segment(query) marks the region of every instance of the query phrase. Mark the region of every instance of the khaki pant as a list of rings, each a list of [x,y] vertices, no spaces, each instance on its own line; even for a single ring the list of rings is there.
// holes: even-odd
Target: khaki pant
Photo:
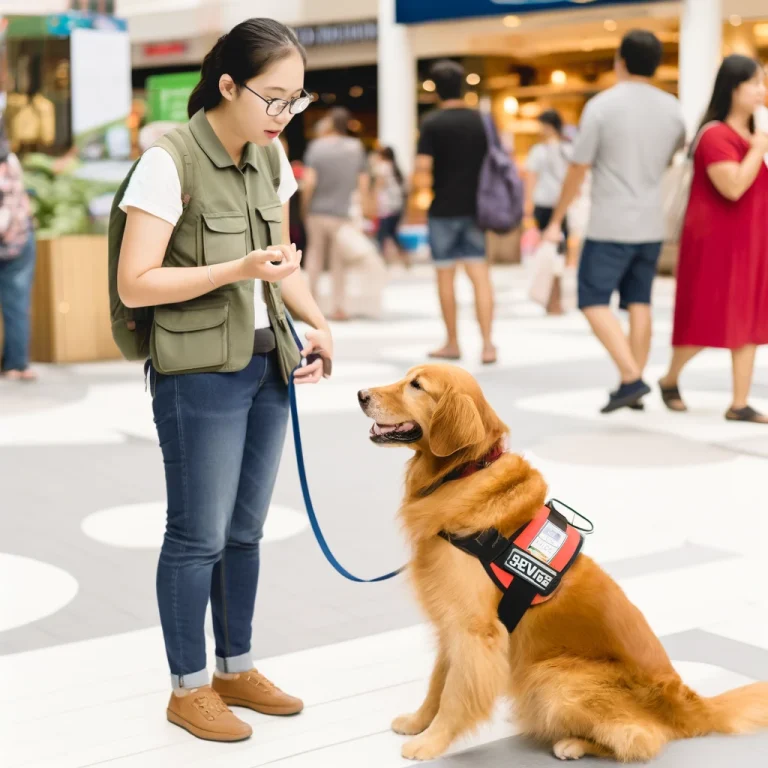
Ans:
[[[307,241],[307,251],[304,261],[313,296],[318,300],[318,282],[326,263],[329,264],[332,284],[332,301],[333,311],[346,311],[345,288],[346,266],[339,248],[335,247],[336,237],[341,226],[347,223],[348,219],[324,215],[312,214],[307,217],[306,223]]]

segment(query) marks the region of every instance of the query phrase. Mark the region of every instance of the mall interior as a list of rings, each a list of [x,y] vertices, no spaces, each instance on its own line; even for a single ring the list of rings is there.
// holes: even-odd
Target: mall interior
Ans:
[[[29,378],[10,377],[0,364],[0,768],[403,768],[421,761],[439,768],[546,768],[572,757],[588,768],[620,764],[575,732],[553,744],[530,739],[512,692],[502,691],[487,718],[437,751],[423,751],[413,714],[448,674],[469,692],[459,708],[477,691],[464,644],[450,646],[459,663],[448,670],[410,567],[413,550],[400,511],[411,450],[379,450],[364,393],[399,381],[404,400],[443,397],[418,376],[436,370],[432,352],[445,338],[444,308],[427,235],[432,189],[414,174],[421,121],[440,105],[431,67],[445,58],[462,64],[464,104],[491,114],[525,184],[529,152],[541,139],[540,115],[554,108],[564,117],[566,137],[575,136],[587,102],[617,83],[616,54],[624,35],[636,29],[653,31],[664,50],[652,84],[679,99],[688,140],[695,136],[724,56],[735,53],[768,62],[768,0],[0,0],[0,136],[20,161],[32,207],[36,263],[30,298]],[[407,259],[385,261],[374,237],[376,223],[359,208],[350,216],[364,245],[347,266],[348,314],[316,325],[333,340],[333,376],[296,391],[297,418],[292,429],[284,394],[286,436],[264,527],[257,542],[258,594],[252,628],[253,685],[268,696],[296,695],[304,704],[300,715],[280,717],[233,703],[232,710],[253,733],[235,744],[195,738],[168,717],[168,651],[158,608],[156,573],[170,507],[156,412],[158,381],[185,380],[124,359],[113,338],[108,283],[108,226],[116,191],[132,165],[162,134],[187,121],[187,103],[207,51],[235,25],[257,15],[290,25],[307,52],[305,84],[313,103],[289,122],[281,138],[301,191],[307,148],[336,106],[350,110],[347,133],[361,141],[369,159],[378,147],[393,147],[404,177],[400,246]],[[665,244],[653,286],[647,397],[607,416],[600,412],[617,370],[575,302],[581,238],[573,234],[557,260],[562,304],[558,312],[532,290],[541,234],[528,207],[521,224],[485,240],[494,305],[495,360],[486,360],[471,269],[457,270],[455,291],[461,352],[452,362],[470,374],[508,432],[504,446],[454,470],[461,482],[476,480],[499,459],[538,470],[548,491],[594,523],[577,557],[594,559],[609,596],[632,613],[626,624],[610,612],[629,654],[661,666],[670,686],[711,714],[731,709],[721,693],[768,680],[768,597],[765,580],[767,425],[725,418],[737,366],[730,348],[708,349],[691,360],[679,382],[688,411],[675,413],[661,383],[670,366],[677,285],[678,242]],[[673,739],[647,765],[661,768],[764,768],[768,761],[768,682],[732,720]],[[598,608],[560,625],[540,623],[524,642],[561,649],[562,632],[592,650]],[[768,414],[768,344],[757,346],[749,405]],[[568,661],[572,677],[587,680],[594,665],[618,666],[621,657],[589,651]],[[162,328],[168,335],[219,334],[227,322],[193,318]],[[200,687],[192,701],[202,722],[233,713]],[[209,608],[205,616],[207,667],[213,674],[222,617]],[[620,717],[596,691],[573,709],[574,715]],[[467,621],[466,634],[486,649],[504,628],[494,620],[492,631]],[[224,437],[212,464],[228,470],[238,452]],[[332,275],[325,273],[316,297],[323,314],[330,315]],[[534,685],[527,703],[540,722],[547,718],[545,695]],[[680,713],[663,710],[658,731],[666,740]],[[558,683],[546,690],[566,707],[574,690]],[[213,237],[243,239],[243,230],[225,225]],[[232,402],[211,388],[211,414]],[[650,686],[643,704],[653,708],[664,697]],[[487,594],[461,583],[474,607]],[[5,268],[0,215],[0,309]],[[306,512],[310,495],[324,543]],[[637,707],[626,738],[647,713]],[[291,220],[300,215],[297,194],[289,202]],[[204,290],[217,287],[208,264]],[[231,373],[197,373],[217,382]],[[636,682],[616,674],[622,691]],[[333,556],[357,581],[331,565]],[[0,316],[0,349],[8,331]]]

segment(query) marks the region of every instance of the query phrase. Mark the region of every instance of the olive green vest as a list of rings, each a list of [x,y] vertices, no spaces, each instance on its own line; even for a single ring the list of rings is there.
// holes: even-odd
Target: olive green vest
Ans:
[[[201,109],[187,124],[162,137],[156,145],[166,148],[181,167],[183,212],[174,232],[163,262],[164,267],[209,266],[239,259],[254,249],[263,249],[282,241],[282,207],[276,191],[279,180],[279,158],[275,146],[264,148],[249,143],[244,150],[241,169],[237,167],[215,134],[204,113]],[[175,304],[162,305],[155,308],[150,343],[150,352],[154,368],[163,375],[199,372],[232,372],[244,369],[252,359],[254,339],[254,280],[247,280],[217,288],[198,298]],[[288,325],[279,283],[264,282],[264,296],[271,325],[275,334],[282,377],[287,384],[291,372],[300,361],[300,355]]]

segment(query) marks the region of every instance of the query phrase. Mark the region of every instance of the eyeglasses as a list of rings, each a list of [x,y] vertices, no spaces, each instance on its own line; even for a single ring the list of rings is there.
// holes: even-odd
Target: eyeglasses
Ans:
[[[246,89],[255,95],[267,104],[266,112],[270,116],[278,116],[283,113],[286,108],[289,108],[289,112],[294,115],[304,112],[314,100],[313,96],[304,90],[302,90],[302,95],[290,100],[265,98],[248,86],[244,85]]]

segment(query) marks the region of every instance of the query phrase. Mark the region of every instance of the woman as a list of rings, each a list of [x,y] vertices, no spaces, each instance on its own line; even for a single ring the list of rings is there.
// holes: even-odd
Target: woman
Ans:
[[[677,384],[684,366],[705,347],[731,349],[733,370],[733,393],[731,405],[725,415],[728,420],[768,423],[768,418],[748,405],[757,345],[768,343],[768,196],[768,171],[764,159],[768,149],[768,135],[755,129],[754,112],[763,106],[766,98],[765,72],[759,63],[743,55],[729,55],[723,62],[716,79],[713,96],[698,133],[694,154],[694,174],[680,247],[673,339],[674,351],[669,371],[659,382],[664,403],[673,411],[687,411]]]
[[[29,368],[30,326],[30,307],[36,260],[36,241],[30,213],[30,202],[24,186],[22,169],[17,157],[11,152],[3,132],[2,122],[0,120],[0,305],[3,321],[3,347],[0,362],[0,378],[11,381],[31,382],[37,379],[35,372]]]
[[[398,236],[398,227],[404,211],[405,201],[405,184],[403,175],[396,161],[394,150],[390,147],[382,147],[376,153],[372,169],[374,180],[374,193],[379,221],[377,236],[381,252],[389,265],[395,262],[394,254],[407,266],[410,266],[410,260],[403,249]]]
[[[288,412],[285,366],[280,354],[286,331],[283,302],[294,315],[312,325],[304,355],[311,351],[331,359],[332,342],[328,327],[298,270],[301,255],[287,238],[289,200],[296,187],[286,156],[274,143],[293,116],[311,103],[303,88],[305,55],[292,30],[270,19],[250,19],[220,39],[203,62],[201,80],[189,99],[190,124],[176,129],[195,179],[192,194],[181,199],[182,182],[173,157],[160,145],[149,150],[137,166],[122,201],[127,217],[117,280],[122,301],[129,307],[155,306],[150,376],[154,415],[164,459],[168,500],[168,524],[157,573],[159,611],[174,688],[167,710],[168,719],[198,737],[222,742],[249,738],[252,729],[228,710],[227,703],[247,707],[266,714],[293,714],[303,709],[302,701],[281,691],[254,669],[250,653],[252,624],[259,568],[259,545],[283,446]],[[216,645],[216,673],[210,685],[206,665],[204,621],[210,598]],[[296,383],[315,383],[323,376],[321,359],[296,371]],[[273,172],[267,159],[279,157],[279,174]]]
[[[541,234],[548,226],[558,201],[571,158],[570,146],[564,139],[562,118],[556,110],[552,109],[542,113],[539,118],[542,140],[531,149],[527,160],[529,207],[532,211],[537,228]],[[547,309],[548,314],[562,314],[560,294],[560,278],[555,278],[551,297]],[[565,254],[568,237],[567,218],[562,225],[563,240],[560,246],[560,252]]]

